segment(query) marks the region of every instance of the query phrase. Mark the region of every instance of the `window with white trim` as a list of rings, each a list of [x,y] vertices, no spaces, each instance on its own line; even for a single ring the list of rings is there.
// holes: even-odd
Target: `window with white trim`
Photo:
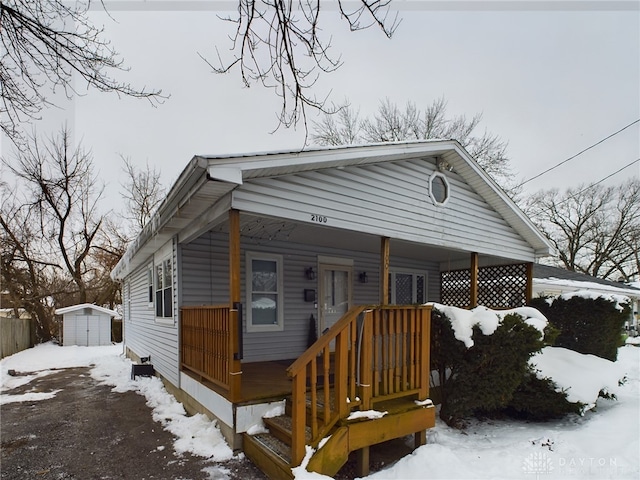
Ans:
[[[154,274],[153,276],[154,268],[153,263],[148,265],[147,272],[147,298],[148,308],[152,309],[154,306]]]
[[[246,323],[248,332],[280,331],[284,329],[283,314],[283,293],[282,256],[255,252],[247,252],[246,256],[247,302]]]
[[[397,305],[404,305],[423,304],[427,302],[427,275],[425,272],[409,271],[391,271],[389,275],[389,303]]]
[[[173,277],[172,262],[171,256],[160,259],[161,260],[155,262],[155,302],[156,318],[165,319],[173,317],[173,288],[172,281]]]

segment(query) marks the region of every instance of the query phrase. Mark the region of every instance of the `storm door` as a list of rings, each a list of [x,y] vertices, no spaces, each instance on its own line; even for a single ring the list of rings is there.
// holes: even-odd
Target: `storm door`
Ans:
[[[352,302],[352,266],[321,264],[319,268],[319,335],[321,335],[347,313],[351,306]]]

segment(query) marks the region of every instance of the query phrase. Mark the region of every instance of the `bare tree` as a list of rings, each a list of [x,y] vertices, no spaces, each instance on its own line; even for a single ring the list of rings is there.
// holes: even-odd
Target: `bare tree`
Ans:
[[[278,122],[286,127],[295,126],[300,120],[307,127],[306,108],[311,107],[326,111],[324,98],[319,98],[311,91],[321,74],[333,72],[342,64],[340,57],[330,53],[331,39],[325,40],[321,34],[320,21],[321,1],[296,0],[285,2],[275,0],[238,0],[237,16],[224,18],[235,25],[235,33],[232,38],[232,60],[223,60],[219,53],[216,65],[205,59],[215,73],[225,73],[238,66],[242,80],[247,87],[254,83],[259,83],[268,88],[273,88],[283,101]],[[392,0],[358,0],[351,11],[349,2],[338,0],[337,5],[340,14],[347,22],[352,31],[363,29],[373,25],[377,26],[390,38],[398,24],[397,17],[389,18],[389,6]]]
[[[129,158],[122,157],[124,164],[124,170],[127,175],[121,193],[125,201],[125,210],[123,214],[124,218],[131,223],[131,235],[134,237],[140,232],[149,220],[156,209],[165,198],[165,190],[161,183],[161,172],[154,167],[150,167],[147,161],[145,169],[139,169],[133,164]]]
[[[69,98],[76,93],[73,86],[74,74],[82,79],[86,85],[100,91],[147,99],[153,102],[160,98],[160,92],[134,88],[130,84],[118,81],[109,73],[124,70],[123,62],[107,40],[103,40],[103,30],[95,27],[88,19],[88,11],[92,0],[80,0],[72,3],[62,0],[0,0],[0,39],[3,51],[0,66],[0,92],[2,101],[0,105],[0,126],[3,132],[19,146],[26,141],[20,127],[20,123],[38,118],[42,109],[51,104],[46,92],[61,88]]]
[[[58,136],[42,141],[34,135],[26,147],[18,151],[14,160],[15,166],[5,162],[8,167],[23,184],[26,198],[22,208],[27,209],[30,218],[34,218],[39,229],[38,234],[44,244],[42,248],[47,254],[48,263],[58,262],[75,286],[78,302],[83,303],[87,301],[89,285],[95,273],[89,261],[89,255],[100,232],[104,217],[98,210],[98,204],[102,194],[102,189],[94,177],[91,154],[80,147],[72,149],[69,132],[64,128]]]
[[[634,179],[614,187],[605,187],[598,185],[588,187],[580,186],[561,193],[556,189],[539,192],[527,200],[526,210],[532,219],[553,243],[558,253],[557,261],[567,269],[606,279],[628,281],[638,274],[637,251],[638,240],[640,233],[640,180]]]
[[[313,142],[322,145],[339,145],[429,139],[454,139],[460,142],[478,162],[483,169],[490,175],[509,193],[514,196],[518,193],[506,153],[507,143],[498,136],[485,131],[480,134],[475,133],[482,119],[481,113],[469,118],[463,115],[448,117],[446,112],[447,104],[443,97],[433,101],[425,110],[420,110],[414,102],[407,102],[403,110],[388,99],[381,100],[377,112],[370,118],[359,119],[359,113],[347,104],[340,108],[336,115],[324,114],[319,122],[313,122],[311,138]]]
[[[0,216],[0,280],[3,292],[9,300],[9,306],[15,310],[15,316],[19,315],[18,309],[24,308],[34,320],[36,340],[41,342],[50,340],[56,333],[53,321],[53,309],[49,300],[52,292],[51,280],[61,270],[55,262],[47,260],[47,255],[42,249],[42,244],[29,205],[18,205],[15,201],[14,191],[5,183],[0,186],[2,197]]]

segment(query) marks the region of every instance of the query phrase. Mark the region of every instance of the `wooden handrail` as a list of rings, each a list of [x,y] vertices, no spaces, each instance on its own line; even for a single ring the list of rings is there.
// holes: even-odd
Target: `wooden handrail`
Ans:
[[[424,401],[428,396],[430,306],[382,306],[360,306],[352,308],[291,365],[286,371],[293,381],[292,410],[292,449],[291,466],[298,466],[305,456],[305,446],[308,442],[315,448],[323,437],[329,434],[338,421],[347,417],[353,408],[370,409],[375,402],[395,398],[412,396]],[[307,425],[307,406],[310,406],[310,419],[311,440],[305,437]]]
[[[326,347],[334,340],[336,335],[352,322],[361,313],[368,308],[365,306],[357,306],[352,308],[338,321],[333,325],[324,333],[299,357],[287,368],[287,373],[289,377],[293,377],[313,359]]]

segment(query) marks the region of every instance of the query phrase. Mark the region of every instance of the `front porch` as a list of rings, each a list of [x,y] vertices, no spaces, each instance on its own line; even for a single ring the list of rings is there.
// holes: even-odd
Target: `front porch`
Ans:
[[[301,463],[308,445],[316,449],[308,468],[329,475],[334,475],[347,460],[350,452],[357,451],[362,476],[368,471],[369,446],[415,433],[416,447],[426,442],[426,429],[435,425],[435,411],[429,399],[429,350],[430,306],[364,306],[354,307],[313,344],[305,353],[288,366],[289,361],[242,363],[232,341],[239,320],[239,310],[222,306],[206,307],[183,307],[181,311],[182,369],[235,405],[244,405],[285,399],[286,405],[284,415],[265,421],[274,438],[264,442],[264,436],[244,436],[244,448],[247,455],[273,478],[289,478],[291,468]],[[355,419],[349,416],[354,412],[370,412],[379,410],[382,418],[371,418],[371,412]]]

